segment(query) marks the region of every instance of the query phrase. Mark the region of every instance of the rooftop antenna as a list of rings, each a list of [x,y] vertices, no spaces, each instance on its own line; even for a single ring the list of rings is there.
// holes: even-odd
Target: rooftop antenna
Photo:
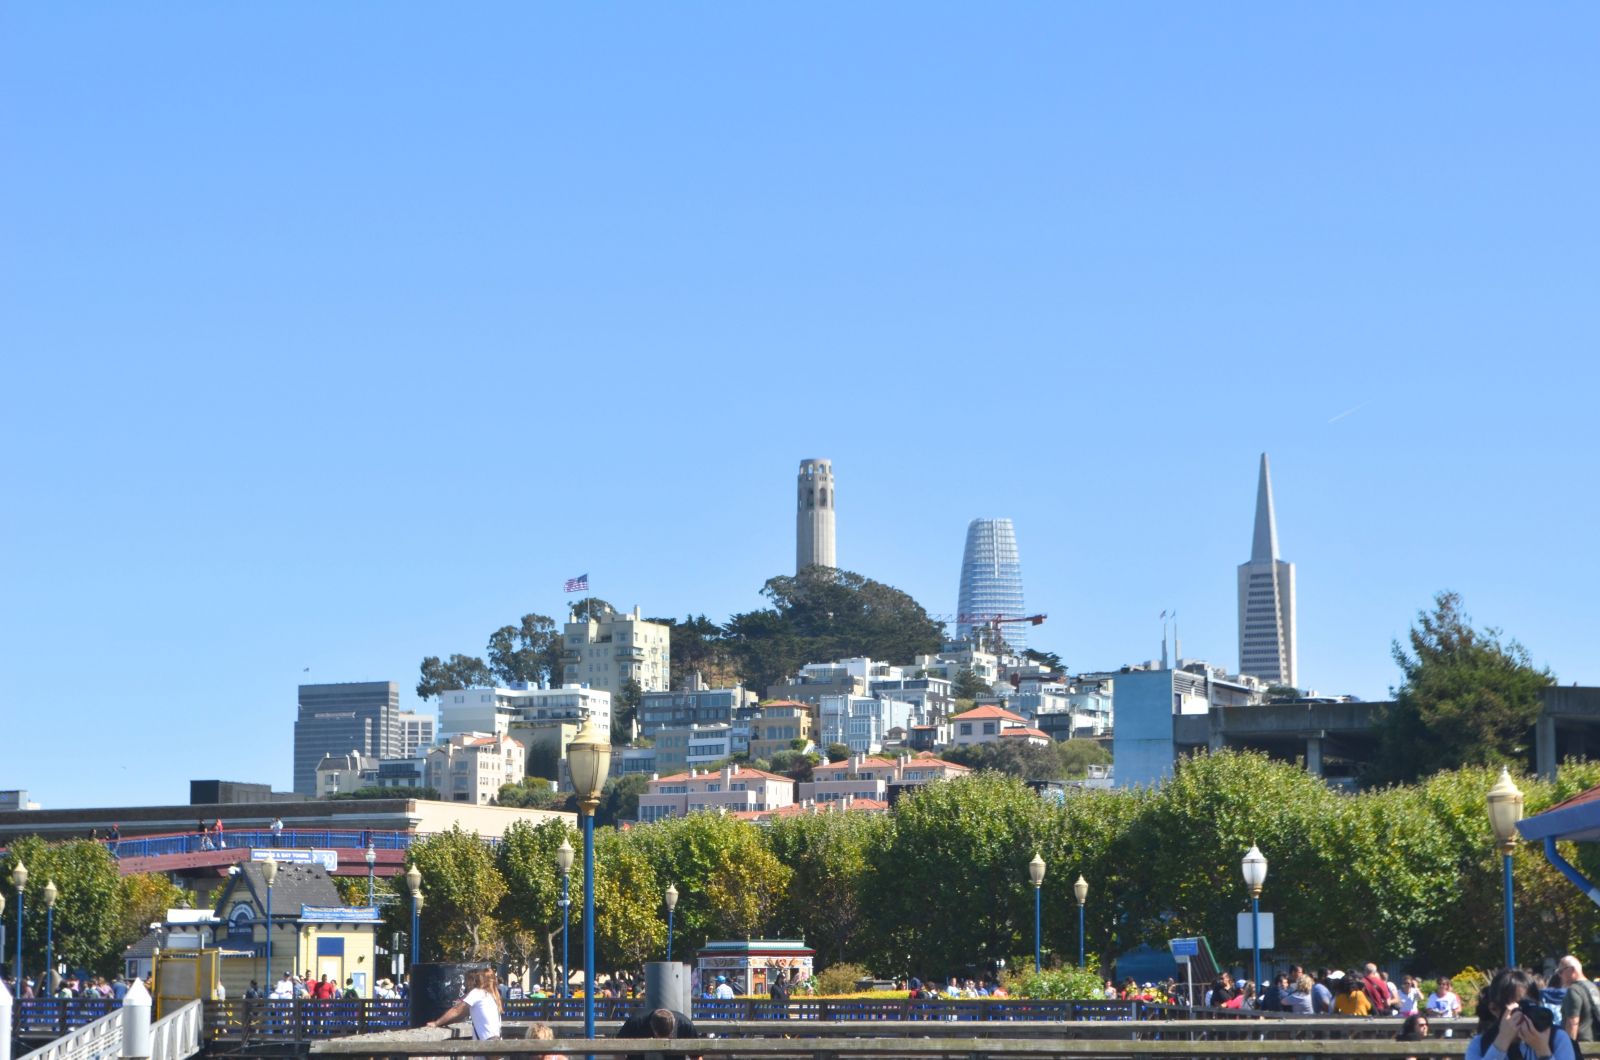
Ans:
[[[1159,616],[1162,622],[1161,669],[1165,670],[1169,668],[1168,657],[1168,640],[1167,636],[1168,628],[1168,612],[1164,609]]]

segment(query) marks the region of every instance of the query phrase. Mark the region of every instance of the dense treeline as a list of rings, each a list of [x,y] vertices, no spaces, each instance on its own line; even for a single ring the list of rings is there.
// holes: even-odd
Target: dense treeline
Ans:
[[[1003,958],[1016,967],[1032,952],[1032,898],[1026,866],[1036,851],[1047,861],[1043,918],[1045,951],[1070,962],[1076,952],[1076,906],[1071,887],[1080,872],[1091,886],[1086,914],[1087,949],[1108,956],[1177,935],[1205,934],[1222,960],[1232,959],[1235,915],[1247,907],[1238,861],[1255,842],[1271,862],[1262,907],[1277,914],[1278,958],[1346,965],[1373,958],[1433,973],[1494,965],[1501,951],[1500,879],[1483,800],[1496,775],[1490,766],[1442,772],[1419,784],[1350,794],[1336,792],[1302,770],[1255,754],[1226,752],[1185,759],[1160,789],[1077,791],[1059,803],[1041,798],[1017,779],[990,772],[930,787],[901,801],[893,815],[805,814],[761,826],[709,812],[623,830],[602,828],[597,837],[596,926],[600,967],[627,968],[664,955],[666,927],[662,896],[669,882],[678,888],[675,952],[687,954],[710,938],[803,937],[819,951],[819,964],[858,962],[881,974],[940,973]],[[425,953],[449,957],[476,956],[549,967],[559,950],[560,888],[555,852],[564,838],[581,847],[577,833],[560,819],[539,827],[516,825],[496,847],[458,830],[427,837],[412,849],[426,896],[422,917]],[[36,911],[47,879],[57,883],[56,950],[72,966],[108,971],[149,922],[188,897],[157,876],[122,877],[102,844],[26,839],[13,843],[3,871],[8,875],[19,855],[29,867],[28,905]],[[1580,948],[1600,931],[1600,914],[1531,845],[1516,854],[1519,951],[1530,962]],[[1558,784],[1522,778],[1530,815],[1600,781],[1600,763],[1568,763]],[[27,917],[26,961],[36,969],[44,958],[43,917]],[[407,930],[409,905],[389,882],[388,930]],[[1586,844],[1565,853],[1592,876],[1600,872],[1600,855]],[[581,939],[581,858],[573,878],[573,939]]]
[[[1222,960],[1234,956],[1235,915],[1248,907],[1238,861],[1253,842],[1271,861],[1262,908],[1277,913],[1278,956],[1338,965],[1379,958],[1434,973],[1492,965],[1501,951],[1499,877],[1483,801],[1495,773],[1486,766],[1441,773],[1418,785],[1345,795],[1296,768],[1255,754],[1226,752],[1185,759],[1159,790],[1077,792],[1060,804],[1041,799],[1018,780],[991,773],[933,786],[903,801],[893,815],[824,814],[796,816],[763,827],[711,813],[599,834],[597,926],[601,967],[627,967],[664,955],[666,925],[661,896],[669,881],[678,888],[675,951],[685,954],[711,937],[802,936],[818,949],[820,963],[855,961],[883,974],[950,970],[1003,958],[1014,964],[1032,952],[1032,898],[1025,865],[1037,850],[1049,867],[1043,894],[1045,950],[1071,960],[1077,948],[1073,879],[1088,880],[1087,949],[1107,956],[1190,932],[1207,935]],[[566,826],[558,822],[540,828],[518,827],[495,852],[463,833],[439,835],[419,845],[416,856],[425,876],[424,938],[452,956],[549,955],[560,947],[555,852]],[[1600,931],[1600,914],[1531,847],[1523,846],[1516,856],[1519,950],[1530,959],[1565,953]],[[1558,785],[1522,779],[1530,814],[1600,780],[1600,763],[1568,764]]]

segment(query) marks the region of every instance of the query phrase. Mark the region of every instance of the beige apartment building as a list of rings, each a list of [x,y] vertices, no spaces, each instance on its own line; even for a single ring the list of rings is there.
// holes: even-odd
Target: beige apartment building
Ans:
[[[637,607],[630,613],[613,613],[580,620],[576,616],[564,626],[563,685],[584,685],[620,696],[629,679],[637,682],[643,692],[664,691],[670,689],[670,629],[667,625],[645,621]]]
[[[429,751],[426,758],[425,784],[437,790],[443,801],[487,805],[497,799],[501,785],[520,783],[525,775],[525,750],[520,742],[508,736],[459,732]]]

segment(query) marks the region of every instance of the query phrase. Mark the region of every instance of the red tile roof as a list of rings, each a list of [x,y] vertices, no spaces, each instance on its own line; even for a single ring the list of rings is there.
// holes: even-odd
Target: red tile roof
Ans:
[[[1028,737],[1050,739],[1048,734],[1036,728],[1015,726],[1003,730],[1000,734],[1001,738],[1012,737]]]
[[[698,771],[692,777],[688,771],[661,777],[651,783],[664,783],[670,781],[709,780],[722,778],[722,771],[714,770]],[[733,772],[732,780],[758,778],[788,782],[794,782],[791,777],[742,766]]]
[[[1020,716],[993,705],[984,705],[955,716],[952,720],[981,720],[996,719],[1020,722],[1026,721]]]

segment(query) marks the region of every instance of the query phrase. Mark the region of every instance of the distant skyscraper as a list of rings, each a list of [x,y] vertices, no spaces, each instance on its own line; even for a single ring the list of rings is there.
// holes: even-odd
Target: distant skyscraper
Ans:
[[[1251,559],[1238,567],[1238,591],[1240,672],[1280,685],[1298,687],[1294,564],[1279,560],[1268,456],[1264,452],[1261,456]]]
[[[987,623],[985,616],[1001,615],[1019,618],[1025,617],[1021,567],[1014,528],[1010,518],[996,519],[976,519],[969,523],[960,578],[956,632],[958,638],[969,637],[974,627],[983,628]],[[998,627],[1006,642],[1014,651],[1019,652],[1026,648],[1027,624],[1019,623]]]
[[[797,550],[796,573],[811,565],[837,567],[835,551],[835,492],[831,461],[826,459],[810,459],[801,461],[798,479],[797,512]]]
[[[400,758],[404,735],[399,720],[399,695],[397,682],[380,682],[299,685],[299,711],[294,730],[294,792],[309,796],[316,795],[316,767],[326,755],[354,753],[380,760]]]

